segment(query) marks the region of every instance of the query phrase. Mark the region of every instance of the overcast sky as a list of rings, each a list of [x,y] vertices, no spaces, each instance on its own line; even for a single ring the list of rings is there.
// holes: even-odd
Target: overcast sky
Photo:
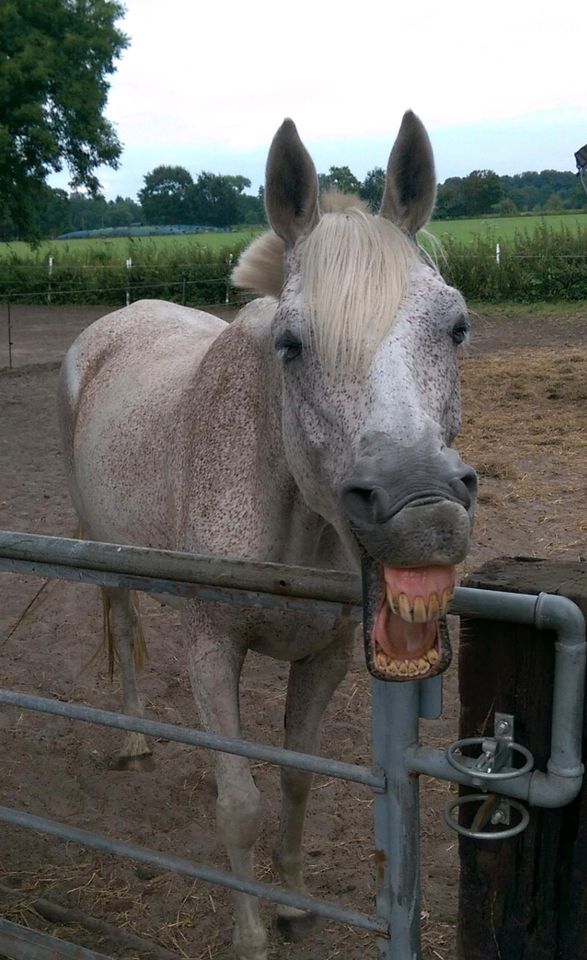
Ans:
[[[535,0],[483,3],[460,0],[421,0],[404,4],[388,0],[347,3],[324,0],[239,0],[126,0],[127,16],[119,23],[131,40],[113,77],[107,112],[124,147],[118,172],[105,168],[99,172],[106,196],[135,196],[146,172],[161,164],[182,164],[195,176],[200,170],[249,176],[255,190],[262,181],[267,148],[283,117],[292,116],[321,173],[333,165],[348,164],[359,179],[375,166],[384,166],[404,110],[411,107],[427,125],[435,152],[439,182],[483,167],[510,174],[529,169],[574,170],[573,152],[587,141],[587,6],[568,0],[545,4]],[[66,186],[67,176],[52,177],[53,185]]]

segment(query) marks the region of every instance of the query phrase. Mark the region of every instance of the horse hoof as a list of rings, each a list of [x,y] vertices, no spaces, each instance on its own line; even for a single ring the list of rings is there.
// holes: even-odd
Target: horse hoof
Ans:
[[[134,756],[127,755],[118,757],[112,762],[111,769],[119,771],[146,772],[152,772],[155,768],[155,762],[151,753]]]
[[[286,942],[296,943],[301,941],[311,932],[315,925],[317,920],[317,914],[295,910],[297,911],[284,914],[278,914],[276,924],[279,932]]]

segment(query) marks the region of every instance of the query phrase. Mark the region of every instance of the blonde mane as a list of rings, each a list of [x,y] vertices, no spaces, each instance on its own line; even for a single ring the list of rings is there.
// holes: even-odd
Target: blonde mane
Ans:
[[[410,266],[418,256],[416,248],[402,232],[388,220],[368,213],[365,205],[356,198],[336,194],[325,198],[321,206],[333,212],[325,212],[317,225],[304,241],[301,253],[302,296],[308,327],[305,335],[313,343],[323,365],[333,371],[342,366],[355,369],[366,363],[387,334],[407,289]],[[246,250],[233,273],[233,284],[278,298],[283,285],[283,241],[271,231],[259,238]]]

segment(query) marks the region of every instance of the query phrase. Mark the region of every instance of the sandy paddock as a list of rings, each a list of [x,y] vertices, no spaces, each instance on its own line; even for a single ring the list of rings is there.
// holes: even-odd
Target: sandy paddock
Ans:
[[[499,554],[585,559],[587,523],[587,312],[582,304],[565,310],[495,309],[475,316],[475,341],[462,363],[465,420],[460,445],[464,458],[479,468],[481,487],[476,539],[468,568]],[[226,856],[214,833],[214,788],[210,755],[170,742],[155,743],[157,767],[153,774],[119,773],[108,768],[119,741],[116,732],[3,708],[0,712],[0,802],[157,848],[226,866]],[[223,960],[230,957],[229,896],[223,891],[20,830],[2,829],[0,844],[0,914],[123,958],[143,955],[78,928],[46,924],[35,911],[32,903],[41,896],[128,929],[190,960]],[[0,369],[0,527],[71,536],[76,525],[65,489],[53,399],[60,357],[77,332],[106,308],[20,308],[14,320],[14,370]],[[1,580],[0,633],[3,683],[11,688],[118,710],[118,681],[110,682],[102,657],[93,658],[102,633],[97,590],[54,581],[22,616],[41,586],[41,581],[3,573]],[[309,811],[306,842],[308,884],[311,892],[368,911],[373,907],[371,800],[366,788],[317,778]],[[426,780],[422,789],[425,960],[453,960],[457,878],[456,837],[441,825],[438,813],[449,797],[449,787]],[[175,614],[148,597],[141,601],[150,656],[141,682],[149,717],[197,726]],[[360,648],[353,669],[333,699],[324,727],[323,753],[343,760],[368,763],[369,685]],[[286,667],[251,654],[245,667],[242,698],[245,737],[281,743]],[[376,954],[367,934],[324,921],[304,944],[286,945],[274,933],[270,956],[276,960],[355,960]],[[275,834],[279,775],[275,768],[256,763],[254,772],[266,802],[266,828],[259,846],[259,879],[271,880],[270,851]],[[445,682],[445,709],[442,721],[424,724],[426,740],[437,745],[454,739],[457,713],[456,672],[453,668]],[[5,340],[1,341],[0,366],[7,363]]]

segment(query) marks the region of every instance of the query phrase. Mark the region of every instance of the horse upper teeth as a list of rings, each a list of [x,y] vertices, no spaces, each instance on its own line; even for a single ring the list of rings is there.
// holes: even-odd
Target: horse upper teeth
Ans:
[[[446,588],[443,592],[442,596],[441,605],[441,610],[442,614],[446,614],[447,611],[454,596],[454,591],[450,588]]]
[[[388,605],[393,614],[398,615],[405,621],[413,623],[423,623],[436,620],[446,613],[453,598],[453,592],[449,587],[444,590],[440,599],[436,592],[431,593],[427,604],[422,596],[417,596],[412,602],[406,593],[402,593],[396,596],[392,593],[389,587],[386,587],[386,597]]]
[[[413,609],[413,621],[417,623],[425,623],[429,618],[424,600],[420,595],[414,600]]]
[[[387,600],[388,604],[392,612],[396,615],[398,615],[399,611],[398,605],[396,599],[388,586],[386,590]]]
[[[413,622],[412,610],[411,605],[409,599],[405,593],[401,593],[399,597],[399,614],[404,621]]]

